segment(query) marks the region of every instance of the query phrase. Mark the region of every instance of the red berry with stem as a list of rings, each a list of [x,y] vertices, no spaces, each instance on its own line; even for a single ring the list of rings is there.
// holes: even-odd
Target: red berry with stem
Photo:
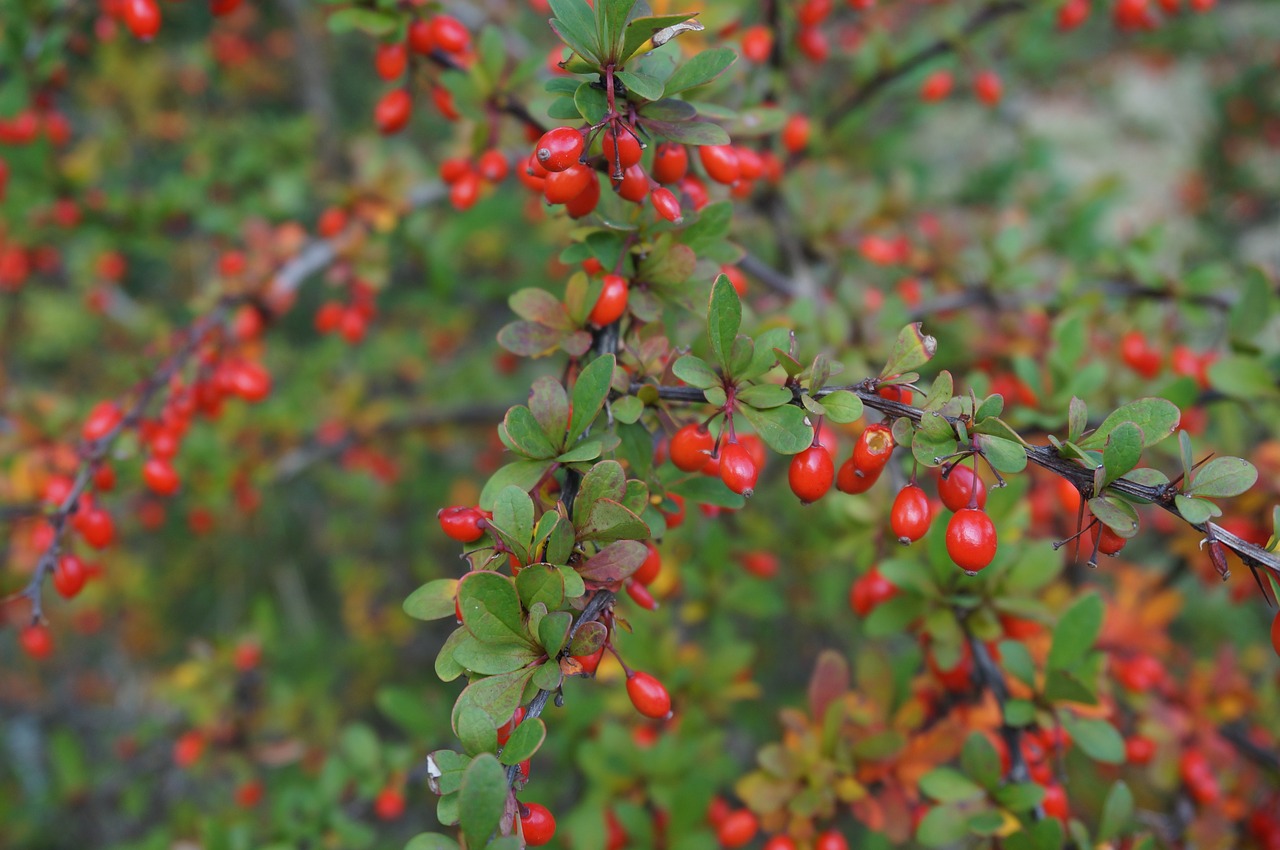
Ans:
[[[1115,555],[1124,548],[1127,540],[1099,520],[1093,527],[1092,538],[1099,553],[1106,555]]]
[[[115,402],[105,401],[95,406],[86,419],[82,428],[82,438],[87,442],[92,442],[104,438],[116,428],[123,420],[123,413]]]
[[[431,31],[434,44],[445,52],[458,53],[466,51],[470,45],[470,33],[460,21],[448,15],[437,15],[431,22]]]
[[[143,476],[146,486],[155,493],[159,495],[171,495],[177,491],[180,485],[180,479],[167,458],[151,457],[143,465]]]
[[[656,188],[649,197],[654,208],[663,219],[676,224],[682,223],[683,219],[681,206],[673,192],[665,188]]]
[[[836,479],[836,487],[842,492],[850,494],[859,494],[867,492],[878,480],[881,469],[876,469],[870,474],[863,473],[858,467],[855,458],[851,457],[840,466]]]
[[[830,490],[835,476],[834,464],[828,451],[821,444],[813,445],[792,457],[788,472],[788,480],[793,493],[806,505],[818,500]]]
[[[729,814],[719,825],[717,829],[717,837],[722,847],[731,849],[743,847],[751,841],[757,833],[759,828],[759,823],[754,813],[746,809],[739,809]]]
[[[379,131],[385,135],[397,133],[407,125],[412,112],[412,100],[408,91],[402,88],[396,88],[384,94],[375,107],[375,123]]]
[[[539,163],[549,172],[562,172],[579,163],[583,151],[584,141],[582,134],[577,129],[569,127],[558,127],[548,131],[540,138],[535,147],[535,155]]]
[[[628,675],[626,687],[630,700],[639,713],[649,718],[658,719],[666,718],[671,712],[671,698],[665,687],[653,676],[645,672],[631,671]]]
[[[640,143],[632,133],[615,125],[602,133],[602,150],[610,172],[615,173],[614,168],[619,167],[624,171],[640,162],[642,151]]]
[[[881,423],[868,426],[856,441],[852,460],[857,472],[864,476],[878,476],[890,459],[895,444],[890,427]]]
[[[33,624],[23,628],[19,634],[19,642],[22,649],[32,659],[39,661],[48,658],[52,653],[54,647],[50,631],[47,627],[41,624]]]
[[[614,181],[613,185],[616,193],[624,199],[633,203],[641,203],[649,193],[649,180],[643,169],[638,165],[634,165],[623,171],[623,178],[619,181]]]
[[[603,277],[603,287],[600,295],[589,315],[588,320],[591,324],[601,327],[611,324],[620,319],[626,310],[629,293],[629,285],[627,279],[619,275],[609,274]]]
[[[556,823],[553,815],[546,807],[536,803],[522,803],[520,812],[521,828],[525,843],[530,846],[540,846],[548,843],[554,835],[556,830]]]
[[[83,563],[77,556],[68,554],[61,557],[53,573],[53,583],[59,595],[66,599],[71,599],[78,595],[85,585],[87,577]]]
[[[946,537],[946,548],[954,563],[969,574],[975,573],[989,565],[994,558],[997,550],[997,539],[994,525],[987,513],[975,508],[964,508],[953,515],[948,525]]]
[[[646,586],[652,583],[660,573],[661,565],[661,556],[659,551],[652,541],[644,541],[647,552],[646,559],[632,576],[634,580]]]
[[[731,491],[748,497],[752,494],[759,475],[759,468],[749,449],[740,442],[731,440],[721,447],[719,461],[719,473],[722,480]]]
[[[730,185],[737,182],[740,176],[740,170],[737,152],[732,145],[704,145],[698,147],[699,158],[707,174],[712,180],[726,185]]]
[[[92,508],[83,511],[76,516],[74,522],[76,529],[90,546],[96,549],[102,549],[109,545],[114,540],[114,523],[110,514],[100,508]]]
[[[159,31],[161,24],[161,14],[157,0],[124,0],[123,7],[123,21],[136,38],[145,41],[151,40]]]
[[[655,598],[648,588],[643,584],[633,579],[628,579],[625,584],[625,588],[628,594],[637,605],[646,610],[652,611],[658,609],[658,604]]]
[[[714,447],[714,438],[706,427],[700,424],[691,423],[679,429],[671,438],[669,452],[672,463],[679,469],[685,472],[699,472],[710,462],[710,453]]]
[[[929,501],[922,488],[914,484],[908,484],[900,490],[892,506],[890,524],[893,533],[903,545],[914,542],[924,537],[930,527],[931,517]]]
[[[938,493],[944,505],[953,512],[958,511],[970,506],[971,500],[975,498],[973,492],[976,486],[976,507],[984,509],[987,498],[986,485],[970,466],[955,464],[938,480]]]
[[[688,168],[688,153],[686,147],[677,143],[667,142],[658,145],[654,155],[653,165],[651,171],[653,178],[658,182],[664,184],[673,184],[678,182],[686,176]]]
[[[442,529],[447,536],[459,542],[470,543],[478,540],[485,534],[483,522],[486,518],[485,513],[476,507],[454,506],[442,509],[438,512],[437,517]]]

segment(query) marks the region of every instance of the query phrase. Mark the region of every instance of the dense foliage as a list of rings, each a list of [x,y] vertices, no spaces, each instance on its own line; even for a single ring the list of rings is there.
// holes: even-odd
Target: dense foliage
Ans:
[[[1195,0],[877,0],[717,1],[700,10],[654,0],[206,2],[0,0],[0,594],[0,847],[264,848],[840,848],[903,846],[1280,848],[1280,554],[1280,297],[1276,229],[1280,19],[1266,2]]]

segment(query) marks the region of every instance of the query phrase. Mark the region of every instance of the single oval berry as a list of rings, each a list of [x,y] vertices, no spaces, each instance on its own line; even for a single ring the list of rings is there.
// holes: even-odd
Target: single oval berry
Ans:
[[[161,14],[157,0],[124,0],[123,17],[124,22],[136,38],[145,41],[152,39],[159,31],[161,24]]]
[[[986,484],[975,473],[972,467],[956,464],[938,480],[938,493],[944,505],[950,510],[954,512],[971,506],[971,500],[976,500],[972,506],[984,509],[987,498]],[[974,497],[975,481],[977,493]]]
[[[583,151],[584,141],[582,134],[577,129],[569,127],[558,127],[548,131],[538,141],[535,148],[535,155],[539,163],[549,172],[562,172],[579,163]]]
[[[1126,538],[1122,537],[1109,527],[1100,521],[1093,526],[1092,538],[1099,553],[1106,555],[1114,555],[1123,549],[1127,542]]]
[[[521,804],[520,820],[525,843],[530,846],[540,846],[549,842],[555,834],[556,824],[553,814],[545,807],[536,803]]]
[[[819,835],[815,841],[814,850],[849,850],[849,844],[845,837],[840,833],[834,830],[827,830]]]
[[[655,719],[666,718],[671,712],[671,698],[665,687],[652,675],[642,672],[632,671],[628,677],[626,686],[629,697],[637,711],[647,717]]]
[[[577,219],[589,214],[596,208],[601,194],[600,181],[596,179],[593,173],[584,190],[565,204],[565,210],[571,218]]]
[[[233,374],[232,381],[232,387],[233,391],[247,401],[254,403],[262,401],[269,395],[272,387],[272,380],[269,372],[262,364],[252,361],[247,361],[240,364]]]
[[[698,148],[700,160],[708,176],[717,182],[727,185],[737,182],[740,176],[740,170],[737,152],[732,145],[703,145]]]
[[[544,180],[544,197],[550,204],[565,204],[587,191],[591,183],[598,183],[594,171],[583,165],[574,165],[564,170],[548,169],[551,173]]]
[[[375,52],[375,70],[380,78],[390,81],[401,77],[407,68],[408,54],[408,48],[405,42],[380,43]]]
[[[920,91],[920,97],[927,102],[935,102],[946,98],[950,93],[953,87],[953,77],[950,71],[941,70],[930,74],[923,82]]]
[[[509,166],[507,158],[500,150],[488,150],[480,156],[477,165],[477,172],[487,181],[494,184],[502,182],[508,174]]]
[[[798,850],[798,846],[795,841],[788,835],[775,835],[768,840],[762,850]]]
[[[801,152],[808,146],[811,129],[811,122],[806,116],[799,114],[794,114],[789,117],[782,130],[781,137],[782,144],[787,151],[793,154]]]
[[[37,661],[44,660],[52,654],[53,644],[51,634],[46,626],[39,624],[33,624],[22,629],[19,634],[19,642],[22,649],[28,656]]]
[[[111,433],[123,420],[123,414],[118,405],[110,401],[104,401],[95,406],[86,419],[82,428],[82,438],[87,442],[91,442],[101,439]]]
[[[1154,349],[1150,347],[1144,335],[1139,331],[1135,330],[1125,334],[1121,341],[1121,354],[1123,361],[1135,372],[1146,379],[1153,379],[1159,375],[1163,365],[1160,353]]]
[[[479,173],[474,171],[468,171],[457,179],[450,187],[449,194],[451,204],[457,211],[463,211],[472,207],[479,198],[481,186],[481,177]]]
[[[719,825],[717,831],[717,837],[722,847],[731,849],[743,847],[751,841],[757,833],[759,828],[759,823],[754,813],[746,809],[739,809],[729,814]]]
[[[749,61],[759,64],[766,62],[773,48],[774,36],[772,29],[765,25],[755,25],[743,30],[741,38],[742,53]]]
[[[986,70],[979,73],[974,81],[975,92],[980,101],[990,106],[998,105],[1002,97],[1003,86],[999,75],[992,71]]]
[[[588,321],[597,326],[604,327],[620,319],[626,310],[629,292],[629,285],[626,279],[620,275],[608,274],[603,277],[603,287],[600,295],[588,317]]]
[[[835,476],[834,464],[828,451],[822,445],[813,445],[792,457],[788,472],[788,481],[793,492],[802,503],[807,504],[817,501],[829,491]]]
[[[699,472],[710,462],[710,453],[714,446],[714,438],[706,427],[695,423],[690,423],[677,431],[670,440],[669,452],[672,463],[679,469],[685,472]]]
[[[1125,745],[1126,762],[1140,766],[1148,764],[1154,757],[1156,749],[1155,742],[1149,738],[1139,735],[1134,735],[1126,740]]]
[[[623,171],[639,163],[642,155],[642,148],[637,138],[630,132],[624,129],[611,128],[602,134],[602,151],[611,172],[616,173],[614,169],[620,167]]]
[[[647,552],[645,560],[632,576],[634,580],[646,586],[652,583],[657,577],[661,568],[661,556],[659,551],[652,541],[644,541]]]
[[[922,488],[913,484],[909,484],[901,489],[895,499],[891,512],[890,524],[893,533],[901,543],[907,544],[921,539],[928,531],[931,520],[929,501]]]
[[[860,617],[866,617],[881,604],[896,596],[898,589],[879,572],[878,567],[873,565],[869,571],[854,582],[850,589],[849,603],[852,610]]]
[[[759,475],[759,467],[746,446],[738,442],[729,442],[721,447],[719,462],[719,474],[722,480],[731,491],[748,497],[752,494]]]
[[[466,543],[474,542],[484,535],[484,529],[483,522],[486,518],[485,513],[478,508],[465,506],[454,506],[441,509],[436,515],[442,529],[447,536],[459,542]]]
[[[867,492],[878,480],[881,470],[876,468],[871,474],[865,474],[859,469],[853,456],[841,465],[838,471],[836,481],[836,487],[842,492],[850,494],[859,494]]]
[[[393,787],[386,787],[379,792],[374,801],[374,810],[377,817],[383,820],[396,820],[403,814],[405,807],[405,799],[401,790]]]
[[[621,181],[614,181],[613,185],[616,193],[624,199],[633,203],[641,203],[649,193],[649,180],[643,169],[638,165],[634,165],[624,170]]]
[[[995,527],[989,516],[981,510],[966,508],[955,513],[948,524],[946,539],[946,547],[949,555],[957,566],[969,573],[975,573],[988,566],[994,558],[997,548],[997,540]]]
[[[628,580],[625,584],[625,588],[628,594],[637,605],[646,610],[653,611],[658,608],[658,603],[655,598],[647,587],[639,582],[634,580]]]
[[[895,444],[890,428],[881,422],[867,427],[860,435],[854,449],[853,462],[858,473],[863,476],[879,475],[890,459]]]
[[[87,576],[83,562],[74,555],[64,555],[59,560],[53,574],[53,583],[57,591],[63,598],[70,599],[78,595],[86,583]]]
[[[407,41],[410,49],[416,54],[427,55],[435,49],[434,37],[431,22],[419,19],[409,24]]]
[[[92,547],[96,549],[102,549],[109,545],[114,538],[114,523],[110,514],[100,508],[91,508],[76,515],[74,522],[75,527],[85,541]]]
[[[658,145],[654,155],[653,165],[651,171],[653,178],[658,182],[664,184],[672,184],[677,183],[686,176],[688,167],[688,153],[686,148],[679,143],[667,142]]]
[[[682,210],[679,202],[673,192],[665,188],[656,188],[650,195],[651,203],[657,212],[663,219],[676,224],[682,223],[683,219]]]
[[[177,491],[180,485],[180,479],[167,458],[151,457],[144,463],[143,470],[144,481],[148,488],[158,495],[171,495]]]
[[[431,22],[431,31],[434,44],[442,50],[452,53],[460,53],[466,51],[470,45],[470,33],[460,21],[448,15],[437,15]]]
[[[385,135],[397,133],[407,125],[412,112],[412,100],[408,91],[402,88],[396,88],[384,94],[375,107],[375,123],[379,131]]]

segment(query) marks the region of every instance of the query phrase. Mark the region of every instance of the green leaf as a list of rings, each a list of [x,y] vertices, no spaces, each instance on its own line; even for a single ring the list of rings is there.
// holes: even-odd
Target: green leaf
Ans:
[[[487,713],[496,726],[507,722],[519,705],[526,685],[532,676],[536,668],[524,668],[519,670],[478,679],[472,682],[462,691],[454,705],[453,720],[456,733],[456,719],[460,711],[469,707],[478,707]]]
[[[465,669],[456,660],[454,656],[455,651],[463,642],[472,638],[471,633],[464,627],[459,627],[452,632],[438,652],[434,665],[434,669],[438,678],[445,682],[453,681],[465,673]]]
[[[635,396],[625,396],[613,402],[611,406],[612,413],[615,419],[624,424],[636,423],[642,414],[645,406],[643,401]]]
[[[1025,812],[1030,810],[1041,803],[1045,794],[1045,787],[1033,782],[1020,782],[999,788],[995,793],[996,801],[1002,806],[1015,813]]]
[[[337,11],[328,16],[327,23],[330,32],[337,34],[358,30],[376,38],[383,38],[396,32],[399,26],[399,17],[392,12],[358,7],[348,7]]]
[[[608,629],[603,624],[596,621],[590,621],[579,626],[570,644],[568,654],[572,656],[586,656],[594,653],[603,645],[608,635]]]
[[[547,614],[540,622],[538,626],[538,633],[539,641],[549,658],[554,659],[563,648],[570,628],[572,624],[572,615],[566,611],[558,611]]]
[[[627,19],[636,4],[636,0],[597,0],[596,7],[597,26],[600,32],[600,39],[602,58],[615,64],[620,63],[623,58],[621,52]]]
[[[621,71],[615,74],[616,78],[621,81],[628,91],[645,100],[654,101],[661,99],[664,93],[664,85],[662,81],[645,74]]]
[[[540,563],[529,565],[522,569],[516,577],[515,582],[520,599],[526,609],[539,602],[543,603],[550,610],[557,610],[564,602],[564,579],[559,570],[550,564]]]
[[[650,537],[650,531],[647,525],[635,514],[617,502],[605,498],[595,504],[587,522],[578,528],[578,540],[585,541],[642,540]]]
[[[731,361],[732,347],[741,325],[741,304],[737,294],[726,275],[720,274],[714,282],[708,311],[708,335],[712,350],[721,365],[727,367]]]
[[[581,597],[585,592],[585,585],[581,577],[573,567],[567,566],[560,566],[559,568],[565,581],[565,595],[567,599],[575,599]]]
[[[1221,515],[1221,510],[1213,503],[1204,499],[1190,497],[1179,494],[1174,499],[1175,506],[1185,520],[1193,524],[1201,524],[1216,516]]]
[[[1129,538],[1135,535],[1139,528],[1138,516],[1135,508],[1129,503],[1117,497],[1108,494],[1090,499],[1088,503],[1089,509],[1096,517],[1122,537]]]
[[[1193,484],[1184,491],[1189,495],[1213,497],[1231,497],[1239,495],[1250,489],[1257,482],[1258,472],[1254,466],[1241,458],[1233,457],[1214,458],[1194,473]]]
[[[465,628],[479,640],[486,643],[530,643],[530,637],[525,626],[519,597],[512,580],[496,572],[476,570],[469,573],[460,581],[458,588],[458,598]]]
[[[667,122],[646,119],[643,126],[651,132],[669,141],[696,146],[721,145],[729,144],[732,140],[728,132],[719,125],[705,121]]]
[[[966,824],[969,832],[974,835],[985,836],[993,835],[1000,831],[1005,825],[1004,817],[1000,813],[993,811],[980,811],[970,816]]]
[[[532,678],[529,687],[536,689],[548,691],[554,691],[560,688],[564,678],[558,663],[554,661],[549,661],[538,666],[535,670]]]
[[[560,347],[566,335],[566,331],[535,322],[527,321],[518,321],[507,324],[498,332],[497,341],[503,348],[517,355],[536,358],[550,355]]]
[[[1015,727],[1025,727],[1035,721],[1035,706],[1027,700],[1017,699],[1010,699],[1005,703],[1003,716],[1006,724]]]
[[[1088,756],[1096,761],[1112,764],[1124,763],[1125,757],[1125,746],[1124,739],[1111,723],[1101,719],[1077,717],[1067,711],[1062,718],[1063,724],[1072,737],[1074,744]]]
[[[998,786],[1001,780],[1001,768],[999,756],[995,748],[983,734],[974,732],[966,738],[961,754],[961,766],[965,773],[984,788],[993,789]]]
[[[560,452],[558,446],[553,444],[532,412],[526,407],[521,405],[510,408],[503,423],[511,447],[520,454],[532,459],[546,459],[554,457]]]
[[[1021,444],[1005,439],[987,434],[976,434],[973,441],[978,445],[987,459],[996,470],[1005,473],[1014,473],[1021,472],[1027,465],[1026,452]]]
[[[488,523],[493,533],[501,539],[522,560],[527,560],[528,550],[534,531],[534,508],[532,500],[526,491],[518,486],[511,485],[507,487],[498,494],[493,504],[493,517]]]
[[[827,416],[833,423],[844,424],[854,422],[863,415],[863,404],[860,398],[852,392],[845,390],[839,390],[822,395],[821,402],[826,411]]]
[[[1103,487],[1127,473],[1135,467],[1141,457],[1144,443],[1143,431],[1133,422],[1122,422],[1109,434],[1104,448],[1102,461],[1105,472]]]
[[[792,402],[793,395],[790,389],[776,384],[756,384],[745,388],[738,392],[736,399],[742,403],[758,409],[770,409]]]
[[[726,70],[738,58],[734,50],[727,48],[716,48],[702,51],[680,65],[667,81],[665,87],[665,96],[670,96],[710,82]]]
[[[579,574],[586,580],[607,584],[611,584],[629,578],[644,562],[648,555],[648,549],[644,544],[635,540],[619,540],[604,547],[578,568]]]
[[[595,359],[582,370],[573,388],[573,401],[568,438],[566,444],[571,446],[587,429],[599,413],[608,395],[616,361],[614,355],[608,354]]]
[[[813,437],[813,430],[804,411],[795,405],[785,405],[765,410],[744,406],[740,408],[740,413],[745,417],[768,447],[781,454],[794,455],[811,445]]]
[[[344,728],[340,736],[339,747],[344,757],[357,772],[370,772],[377,769],[381,755],[381,748],[377,737],[371,728],[361,723],[353,723]]]
[[[1133,793],[1123,781],[1118,780],[1112,786],[1105,800],[1099,824],[1097,837],[1099,841],[1109,841],[1120,836],[1130,829],[1133,822],[1135,811],[1135,803]]]
[[[541,429],[552,444],[557,448],[561,448],[568,427],[569,415],[569,405],[567,393],[558,381],[550,376],[542,376],[532,383],[528,406]]]
[[[508,487],[514,486],[527,492],[541,480],[551,466],[550,462],[538,460],[522,460],[505,465],[496,471],[485,485],[478,501],[479,507],[485,510],[492,510],[498,494]]]
[[[460,822],[467,845],[471,847],[482,847],[497,829],[505,812],[511,791],[507,783],[506,771],[495,756],[490,753],[485,753],[475,757],[465,771],[459,794],[459,808]]]
[[[920,791],[935,800],[944,803],[952,803],[975,799],[984,795],[984,789],[968,777],[951,767],[943,766],[934,769],[919,779]]]
[[[673,374],[689,385],[701,389],[705,389],[722,384],[720,377],[707,362],[693,355],[683,355],[675,361],[672,367]]]
[[[916,840],[927,847],[943,847],[957,842],[969,835],[965,810],[953,806],[943,805],[931,808],[920,822],[916,832]]]
[[[468,634],[454,649],[454,660],[470,674],[495,675],[512,672],[520,669],[537,658],[539,654],[532,646],[522,643],[486,643]]]
[[[1001,663],[1005,670],[1025,684],[1034,687],[1036,682],[1034,663],[1026,647],[1021,642],[1009,640],[1001,642],[1000,646],[1001,656]]]
[[[497,740],[496,727],[488,715],[478,708],[472,706],[459,711],[456,722],[457,733],[466,753],[473,756],[483,753],[491,753],[497,750]]]
[[[408,596],[403,603],[404,612],[415,619],[427,621],[444,618],[455,615],[455,602],[457,595],[458,579],[439,579],[424,584]]]
[[[1229,355],[1212,363],[1207,370],[1211,386],[1215,389],[1227,396],[1249,402],[1254,402],[1260,399],[1274,399],[1280,395],[1275,369],[1257,357],[1238,355]]]
[[[628,24],[624,36],[623,47],[619,56],[620,62],[626,62],[642,49],[651,51],[652,47],[645,48],[646,44],[660,32],[670,27],[678,25],[695,17],[696,13],[655,16],[637,17]],[[700,25],[695,28],[701,29]]]
[[[788,327],[773,327],[756,336],[753,355],[750,364],[742,370],[738,377],[744,380],[756,380],[768,372],[779,362],[778,349],[787,350],[793,343],[793,332]]]
[[[505,765],[515,765],[533,756],[542,745],[546,736],[546,729],[544,721],[540,718],[530,718],[523,721],[517,726],[504,746],[499,756],[500,762]]]
[[[598,501],[602,499],[608,499],[620,502],[626,495],[626,475],[619,461],[607,460],[594,465],[581,480],[577,498],[574,505],[573,518],[574,524],[580,527],[585,524]]]
[[[406,844],[404,850],[458,850],[459,846],[453,838],[435,833],[420,833],[409,840]]]
[[[1110,414],[1096,430],[1078,443],[1082,449],[1101,449],[1112,431],[1123,423],[1131,422],[1140,428],[1144,437],[1143,448],[1148,447],[1157,443],[1174,433],[1181,415],[1177,407],[1167,400],[1160,398],[1143,398],[1125,405]]]
[[[936,354],[937,343],[936,339],[922,332],[922,323],[917,322],[906,326],[900,332],[888,361],[878,377],[882,379],[893,378],[918,368],[928,362]]]
[[[1073,396],[1069,404],[1068,421],[1068,441],[1075,442],[1082,437],[1087,426],[1087,405],[1080,399]]]
[[[596,459],[610,447],[606,446],[608,435],[580,439],[572,448],[556,457],[555,461],[562,464],[578,463]]]
[[[1090,593],[1078,599],[1063,615],[1053,631],[1053,639],[1048,658],[1048,668],[1058,670],[1066,670],[1076,665],[1094,644],[1101,630],[1104,608],[1102,600],[1097,594]]]
[[[953,454],[957,449],[957,440],[951,427],[943,417],[927,413],[922,416],[920,427],[912,431],[911,442],[912,453],[917,462],[926,467],[935,467],[940,465],[939,459]]]
[[[550,23],[557,35],[573,50],[585,58],[601,62],[604,54],[600,49],[594,11],[584,0],[550,0],[549,4],[554,18]]]
[[[745,506],[746,500],[741,494],[732,493],[720,478],[698,475],[677,482],[668,487],[669,491],[681,496],[692,502],[734,509],[739,509]]]
[[[573,325],[563,303],[549,292],[536,288],[525,288],[513,293],[508,299],[509,306],[520,318],[553,328],[565,330],[571,329]]]

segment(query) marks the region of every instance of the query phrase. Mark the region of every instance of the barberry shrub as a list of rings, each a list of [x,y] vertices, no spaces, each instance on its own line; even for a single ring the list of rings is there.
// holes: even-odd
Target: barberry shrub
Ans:
[[[699,12],[641,0],[280,4],[113,2],[80,6],[37,0],[6,16],[0,63],[0,653],[0,846],[449,848],[985,846],[1280,847],[1277,496],[1280,491],[1280,290],[1267,236],[1279,118],[1273,17],[1264,3],[988,2],[713,2]]]

